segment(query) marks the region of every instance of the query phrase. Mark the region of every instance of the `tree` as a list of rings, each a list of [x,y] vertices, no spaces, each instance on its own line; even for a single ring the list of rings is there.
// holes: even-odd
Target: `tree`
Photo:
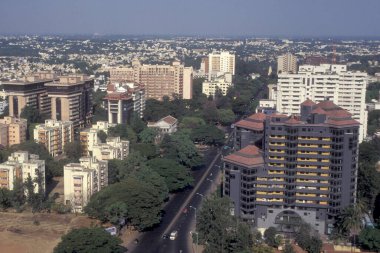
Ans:
[[[12,201],[11,196],[12,198],[12,192],[9,190],[5,188],[0,188],[0,207],[4,210],[12,206]]]
[[[101,143],[105,143],[107,138],[107,134],[102,130],[101,130],[99,131],[98,131],[97,135],[101,142]]]
[[[181,128],[195,129],[206,124],[204,120],[202,118],[198,117],[194,117],[186,116],[187,117],[183,117],[179,125],[180,129]]]
[[[43,123],[45,119],[45,116],[41,115],[37,109],[33,107],[29,106],[25,106],[22,110],[20,116],[20,118],[23,118],[27,120],[28,124],[35,123]]]
[[[179,131],[170,136],[165,136],[161,144],[161,148],[163,149],[163,154],[165,158],[174,159],[181,164],[187,167],[191,168],[200,166],[202,164],[202,160],[193,142],[191,141],[189,133],[184,131]]]
[[[128,213],[126,204],[122,202],[117,202],[112,204],[105,209],[107,220],[109,220],[112,224],[117,226],[120,227],[120,225],[123,219],[127,218],[127,213]]]
[[[277,232],[276,228],[272,227],[268,227],[270,228],[266,229],[264,233],[265,241],[269,246],[274,247],[278,247],[280,245],[281,241],[279,241],[277,236]]]
[[[292,245],[288,242],[285,244],[284,251],[282,252],[287,253],[295,253],[295,250],[294,250]]]
[[[87,252],[102,253],[109,252],[120,253],[125,252],[125,248],[120,245],[122,241],[118,237],[112,236],[102,228],[81,228],[79,229],[73,229],[67,234],[62,237],[62,241],[54,248],[54,253],[67,253],[72,252],[83,253]]]
[[[376,228],[366,228],[362,230],[359,235],[359,241],[363,248],[364,248],[371,251],[380,252],[380,229]]]
[[[11,196],[12,206],[19,210],[24,203],[25,203],[24,186],[22,179],[18,178],[17,177],[14,181],[13,189],[11,192]]]
[[[158,154],[158,150],[157,146],[151,143],[137,143],[133,145],[132,150],[135,152],[139,152],[142,156],[148,158],[146,159],[151,159],[157,156]]]
[[[170,192],[177,191],[185,188],[191,185],[194,180],[190,174],[187,168],[179,164],[175,161],[169,159],[163,158],[156,158],[148,161],[148,166],[162,177],[163,177],[167,186]]]
[[[192,141],[204,144],[213,145],[220,145],[224,143],[224,134],[222,130],[213,125],[204,125],[192,130],[190,137],[191,137]]]
[[[259,245],[254,245],[252,249],[252,252],[255,253],[274,253],[274,248],[266,245],[264,244],[257,244]]]
[[[309,252],[310,253],[320,253],[320,252],[322,248],[322,242],[317,232],[313,231],[310,225],[305,223],[301,224],[300,229],[297,231],[295,240],[301,248]]]
[[[153,128],[149,128],[147,127],[138,134],[139,140],[143,143],[154,143],[157,135],[158,134],[157,129]]]
[[[125,161],[116,159],[113,159],[108,161],[108,182],[109,184],[113,184],[120,181],[120,176],[119,174],[123,167],[125,163]]]
[[[76,141],[73,142],[67,143],[66,143],[64,147],[64,152],[68,159],[74,160],[75,161],[79,161],[79,159],[82,155],[82,150],[80,142]]]
[[[218,120],[221,124],[225,126],[228,125],[232,124],[235,120],[236,117],[234,113],[231,109],[218,109]]]
[[[137,113],[134,113],[131,120],[130,125],[131,127],[134,131],[137,134],[141,133],[146,127],[146,125],[145,124]]]
[[[163,192],[156,188],[156,184],[140,180],[138,176],[131,176],[124,181],[110,185],[109,186],[94,194],[85,208],[85,211],[89,216],[97,218],[103,221],[108,221],[109,217],[106,210],[110,206],[116,203],[124,203],[127,207],[127,221],[138,229],[141,230],[147,229],[159,223],[161,218],[161,210],[163,202]]]
[[[242,252],[245,250],[250,250],[253,244],[251,231],[248,225],[240,221],[235,217],[230,215],[231,202],[226,198],[221,198],[214,196],[213,197],[204,201],[201,208],[198,213],[196,227],[199,233],[199,242],[206,245],[205,252]]]
[[[359,233],[362,227],[362,219],[364,211],[364,209],[363,204],[359,202],[359,203],[356,204],[345,208],[341,213],[338,219],[337,224],[338,222],[338,227],[342,234],[347,234],[350,236],[348,237],[353,237],[355,244],[355,238]]]
[[[131,152],[128,156],[126,160],[123,162],[121,167],[119,167],[119,180],[125,179],[129,177],[130,175],[147,166],[146,163],[146,158],[142,156],[139,152]]]
[[[125,124],[119,124],[114,127],[109,128],[108,131],[108,136],[113,137],[119,137],[124,140],[129,140],[131,144],[136,143],[137,141],[137,136],[133,129],[129,126]]]

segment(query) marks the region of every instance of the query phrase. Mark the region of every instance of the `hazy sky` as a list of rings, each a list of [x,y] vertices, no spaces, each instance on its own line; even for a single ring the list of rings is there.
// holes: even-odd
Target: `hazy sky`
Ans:
[[[258,36],[262,35],[295,36],[380,36],[380,0],[0,0],[0,34],[121,34],[144,35],[241,35]]]

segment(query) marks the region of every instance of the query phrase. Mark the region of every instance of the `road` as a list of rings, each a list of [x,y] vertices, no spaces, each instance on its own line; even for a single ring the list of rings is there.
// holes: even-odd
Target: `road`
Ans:
[[[199,201],[196,206],[199,206],[201,196],[195,194],[198,192],[202,194],[205,194],[213,182],[212,181],[220,170],[218,167],[214,166],[216,163],[220,164],[220,156],[217,155],[217,150],[214,148],[209,151],[205,156],[206,166],[198,170],[194,171],[195,187],[179,193],[175,194],[169,202],[164,208],[164,215],[161,224],[150,231],[143,233],[139,239],[139,243],[136,245],[128,245],[128,251],[135,253],[142,253],[179,252],[180,249],[184,253],[189,251],[181,248],[187,247],[186,239],[183,236],[184,227],[193,221],[194,216],[192,216],[187,203],[191,203],[195,205],[193,202],[194,199]],[[172,241],[168,239],[162,239],[163,234],[169,234],[174,230],[178,230],[178,236],[176,240]],[[185,208],[189,209],[187,213],[182,213]],[[175,248],[179,247],[177,252]]]

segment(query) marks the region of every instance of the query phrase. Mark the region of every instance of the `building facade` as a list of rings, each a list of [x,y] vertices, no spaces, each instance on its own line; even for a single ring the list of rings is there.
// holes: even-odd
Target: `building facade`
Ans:
[[[7,116],[2,119],[0,119],[0,144],[4,146],[11,146],[17,144],[19,144],[26,141],[27,121],[26,119],[22,119],[9,116]]]
[[[44,145],[53,157],[63,154],[65,145],[70,142],[74,142],[74,133],[73,122],[69,121],[46,120],[44,124],[40,124],[35,126],[34,133],[34,141]]]
[[[216,77],[215,78],[211,80],[207,80],[202,83],[202,93],[208,96],[215,96],[215,93],[219,90],[224,96],[227,95],[227,92],[229,88],[233,86],[232,79],[232,74],[230,73],[226,73],[226,74]]]
[[[106,102],[106,106],[108,113],[108,122],[116,124],[123,124],[129,122],[133,114],[137,114],[141,118],[143,117],[143,113],[145,109],[146,98],[145,94],[145,90],[144,86],[131,82],[125,83],[117,83],[109,84],[107,90],[107,94],[104,99]]]
[[[134,60],[131,67],[119,67],[110,69],[110,83],[127,81],[140,83],[144,86],[147,98],[151,98],[161,100],[165,96],[172,98],[174,94],[183,99],[192,99],[192,87],[193,71],[192,67],[186,67],[178,61],[174,61],[171,65],[157,65],[141,64],[138,60]]]
[[[71,75],[69,76],[60,76],[59,80],[45,84],[51,104],[51,119],[59,121],[69,121],[73,122],[74,129],[88,126],[91,122],[92,114],[92,89],[94,85],[94,80],[84,75]]]
[[[72,212],[83,212],[83,208],[86,206],[89,201],[91,196],[95,193],[99,191],[108,185],[108,161],[99,161],[92,157],[83,157],[80,159],[80,163],[70,163],[64,166],[64,200],[66,205],[70,205],[72,209]]]
[[[108,134],[108,128],[114,126],[113,124],[110,124],[106,121],[99,121],[95,124],[93,124],[93,126],[89,129],[82,130],[80,133],[80,141],[82,153],[82,156],[91,156],[91,152],[93,151],[93,146],[100,144],[101,144],[101,141],[98,136],[99,131],[103,131],[104,133]]]
[[[178,120],[172,116],[170,115],[169,115],[165,117],[156,122],[148,122],[148,127],[157,129],[159,133],[159,134],[163,135],[164,134],[171,134],[177,131],[178,124]]]
[[[14,189],[14,183],[17,178],[21,180],[22,182],[26,182],[29,176],[30,176],[34,186],[34,193],[44,192],[46,188],[45,171],[45,160],[39,160],[38,155],[29,154],[27,151],[18,151],[13,153],[8,157],[8,161],[0,164],[0,187],[5,188],[12,190]],[[42,192],[40,188],[39,190],[39,185],[38,181],[40,181],[40,185],[43,187]]]
[[[281,113],[292,114],[300,114],[300,104],[307,99],[319,102],[329,99],[339,106],[351,113],[354,119],[358,120],[361,125],[359,138],[360,142],[367,136],[367,127],[368,113],[366,109],[365,98],[367,82],[367,74],[363,72],[355,72],[347,71],[347,65],[336,65],[324,64],[319,66],[305,65],[300,66],[298,74],[283,73],[278,75],[278,82],[276,87],[272,87],[272,92],[275,93],[277,111]]]
[[[98,160],[109,160],[114,159],[123,160],[127,158],[129,154],[129,141],[125,140],[121,140],[120,137],[109,137],[106,139],[106,143],[99,143],[95,145],[93,145],[92,150],[92,151],[88,153],[93,157],[94,157]]]
[[[226,73],[230,73],[235,76],[235,54],[230,53],[230,52],[223,51],[221,52],[214,52],[209,54],[208,57],[208,61],[206,62],[209,66],[205,68],[206,73],[209,74],[209,80],[210,80],[214,77],[212,76],[217,76],[222,75]]]
[[[282,73],[297,73],[297,57],[290,53],[288,53],[278,57],[277,62],[277,74]]]
[[[266,115],[262,113],[256,113],[252,115],[235,123],[234,126],[234,146],[235,150],[239,150],[249,145],[255,145],[259,147],[262,147],[262,142],[264,130],[264,122],[266,118]]]
[[[51,103],[48,97],[47,90],[45,84],[57,80],[57,76],[53,73],[47,72],[39,72],[16,81],[3,82],[2,84],[6,93],[8,97],[9,115],[15,117],[19,117],[22,111],[25,106],[29,106],[33,108],[38,110],[41,114],[45,115],[50,116],[51,110]]]
[[[350,113],[330,101],[324,101],[317,104],[307,101],[301,105],[301,115],[296,117],[276,114],[267,116],[264,123],[264,147],[261,155],[256,147],[248,146],[224,158],[225,187],[224,194],[232,199],[235,209],[235,214],[249,221],[259,229],[265,229],[272,226],[283,232],[294,232],[303,220],[322,233],[330,233],[337,216],[342,209],[356,202],[356,189],[358,165],[359,122],[353,119]]]

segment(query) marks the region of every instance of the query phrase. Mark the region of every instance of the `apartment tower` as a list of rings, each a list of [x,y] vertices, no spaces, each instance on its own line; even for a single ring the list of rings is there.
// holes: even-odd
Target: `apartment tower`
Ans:
[[[277,74],[282,73],[297,73],[297,57],[290,53],[288,53],[278,57],[277,62]]]

